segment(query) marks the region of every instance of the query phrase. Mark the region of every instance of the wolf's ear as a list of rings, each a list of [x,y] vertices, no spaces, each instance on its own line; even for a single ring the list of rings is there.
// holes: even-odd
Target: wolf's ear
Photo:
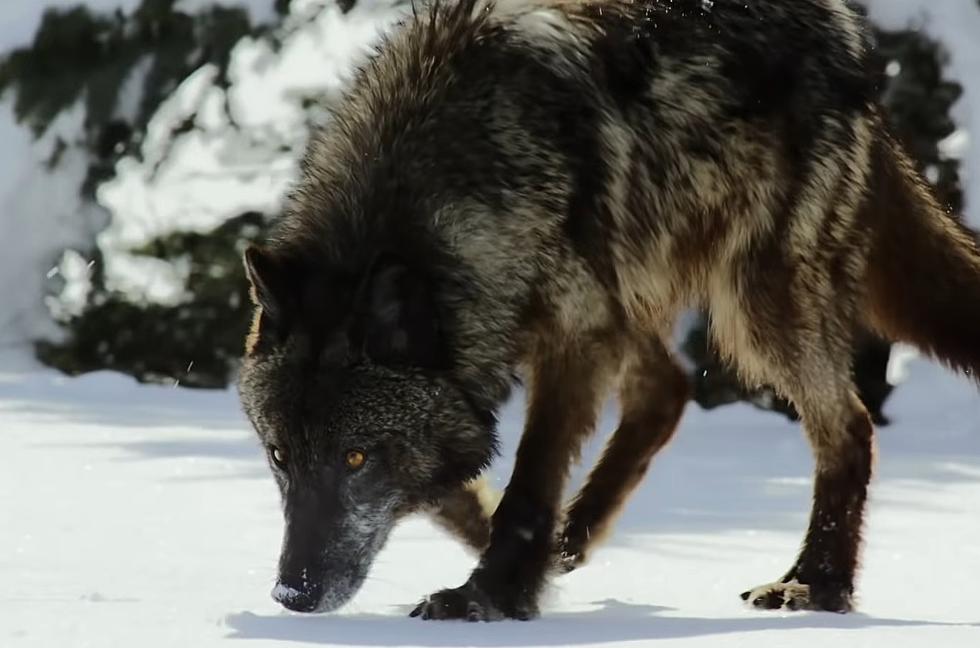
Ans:
[[[292,280],[296,277],[290,277],[290,273],[285,262],[273,253],[256,245],[249,245],[244,252],[244,263],[247,277],[251,285],[253,299],[262,309],[263,314],[273,321],[282,324],[287,310],[293,302]]]
[[[425,277],[393,257],[383,256],[374,263],[360,294],[359,315],[355,321],[352,339],[359,341],[364,353],[375,363],[391,365],[401,364],[433,369],[445,367],[445,356],[440,321],[431,287]]]

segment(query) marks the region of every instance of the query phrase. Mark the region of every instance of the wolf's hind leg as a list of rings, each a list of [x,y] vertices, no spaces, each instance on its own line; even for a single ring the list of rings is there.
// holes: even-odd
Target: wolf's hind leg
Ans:
[[[763,586],[744,593],[742,597],[756,607],[771,609],[811,609],[840,612],[851,611],[855,574],[858,563],[863,515],[872,466],[872,426],[869,414],[853,391],[839,389],[834,397],[820,405],[803,400],[803,420],[816,460],[815,485],[809,527],[798,560],[779,583]],[[813,385],[814,392],[820,395],[819,386]]]
[[[659,339],[653,338],[632,346],[625,365],[620,390],[621,419],[600,460],[590,474],[586,483],[568,507],[563,529],[557,540],[556,555],[558,568],[566,573],[585,563],[590,552],[610,530],[620,510],[644,476],[651,460],[673,435],[688,398],[689,388],[687,378]]]
[[[834,283],[814,280],[790,288],[781,283],[778,272],[765,273],[761,266],[749,290],[740,291],[743,300],[735,310],[728,310],[729,351],[743,371],[754,378],[775,385],[780,392],[791,399],[800,414],[815,460],[815,481],[809,526],[797,562],[778,583],[759,587],[743,594],[743,598],[758,608],[808,609],[844,612],[851,610],[864,510],[872,463],[872,427],[870,416],[856,394],[850,367],[853,325],[851,290],[846,283],[836,283],[836,292],[819,290]],[[808,280],[803,268],[797,274]]]

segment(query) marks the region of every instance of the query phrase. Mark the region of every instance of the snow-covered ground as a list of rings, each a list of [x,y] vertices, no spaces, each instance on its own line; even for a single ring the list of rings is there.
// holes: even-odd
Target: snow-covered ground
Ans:
[[[232,392],[204,392],[141,386],[113,373],[67,379],[0,348],[0,445],[6,465],[0,469],[0,648],[211,646],[308,644],[454,646],[645,645],[889,646],[980,647],[980,397],[973,386],[918,360],[886,410],[896,423],[881,431],[876,481],[872,493],[858,615],[768,614],[745,609],[736,594],[779,575],[789,566],[807,521],[811,461],[798,427],[744,405],[708,413],[691,406],[676,441],[661,455],[609,544],[585,569],[555,581],[541,620],[525,624],[433,624],[404,618],[420,595],[462,582],[474,560],[425,520],[409,520],[394,535],[357,599],[337,614],[309,617],[285,614],[269,599],[281,530],[277,494]],[[387,19],[389,0],[372,0],[342,19],[337,12],[286,27],[286,55],[272,59],[259,39],[237,47],[231,87],[217,95],[206,70],[199,72],[201,132],[219,135],[208,149],[194,133],[173,150],[169,171],[148,182],[133,161],[99,194],[116,219],[104,237],[154,227],[127,215],[146,199],[163,208],[184,196],[204,216],[230,217],[245,198],[263,206],[277,198],[272,190],[255,197],[227,190],[230,180],[255,179],[251,157],[221,155],[221,143],[241,144],[211,105],[223,101],[276,126],[232,152],[270,149],[269,143],[300,143],[307,127],[293,105],[311,91],[340,88],[344,67]],[[53,185],[40,167],[55,134],[77,132],[82,115],[70,111],[37,143],[11,121],[9,96],[0,105],[0,238],[16,237],[21,244],[0,261],[0,346],[19,343],[50,325],[40,305],[42,278],[63,248],[93,240],[100,215],[78,218],[77,177],[69,173]],[[892,28],[915,22],[953,47],[948,72],[967,88],[955,111],[960,130],[946,148],[965,159],[969,216],[980,226],[980,16],[973,0],[869,0],[873,18]],[[68,4],[68,0],[13,0],[0,9],[0,48],[26,44],[43,5]],[[502,487],[510,470],[521,406],[514,403],[503,420],[504,450],[493,472]],[[214,160],[224,192],[206,183],[184,159]],[[316,80],[296,72],[303,60],[338,59]],[[283,155],[268,181],[277,187],[288,179],[293,158]],[[172,109],[194,90],[194,78],[173,96]],[[132,7],[136,0],[97,0],[89,5]],[[250,0],[249,5],[268,12],[270,0]],[[294,0],[294,13],[320,0]],[[265,103],[253,99],[274,86]],[[208,0],[180,0],[188,7]]]
[[[973,386],[918,360],[888,409],[896,424],[882,430],[868,525],[859,613],[846,616],[826,614],[772,614],[745,609],[737,594],[747,587],[776,577],[787,567],[800,540],[808,508],[810,458],[799,430],[779,417],[736,405],[708,414],[691,407],[676,440],[659,458],[610,542],[586,567],[555,582],[540,621],[481,625],[426,622],[406,617],[412,603],[434,589],[461,583],[474,560],[424,519],[408,520],[396,531],[360,594],[339,613],[306,617],[282,612],[268,596],[274,577],[281,527],[277,494],[258,446],[239,413],[234,393],[143,387],[112,373],[67,380],[22,358],[0,358],[0,442],[5,464],[0,473],[0,645],[5,648],[231,646],[297,645],[514,646],[568,645],[801,646],[977,647],[980,643],[980,400]],[[493,475],[506,479],[520,422],[520,405],[514,402],[504,418],[505,449]]]

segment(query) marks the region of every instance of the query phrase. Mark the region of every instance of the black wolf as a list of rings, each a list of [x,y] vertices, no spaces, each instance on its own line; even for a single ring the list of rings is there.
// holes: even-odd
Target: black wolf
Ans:
[[[538,594],[553,567],[575,568],[610,527],[617,511],[676,429],[689,386],[664,343],[679,310],[694,305],[710,313],[714,341],[749,384],[773,384],[799,411],[816,460],[813,512],[802,550],[786,576],[743,595],[758,607],[850,610],[872,454],[872,424],[854,389],[850,364],[853,334],[860,323],[890,339],[908,341],[959,370],[980,371],[980,256],[974,234],[940,209],[887,129],[873,95],[865,27],[841,0],[461,0],[421,8],[388,38],[356,78],[328,128],[314,136],[280,224],[267,246],[245,253],[257,308],[241,376],[241,400],[265,446],[283,497],[286,527],[275,598],[293,610],[333,609],[352,597],[397,518],[411,511],[429,509],[483,553],[466,584],[430,595],[414,612],[426,618],[528,618],[538,614]],[[495,414],[517,378],[528,388],[527,422],[510,482],[487,526],[475,481],[495,454]],[[610,389],[618,391],[623,418],[587,483],[561,514],[565,476]]]

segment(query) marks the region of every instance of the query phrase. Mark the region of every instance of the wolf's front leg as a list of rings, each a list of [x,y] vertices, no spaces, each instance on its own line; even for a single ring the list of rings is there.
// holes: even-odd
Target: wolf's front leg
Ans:
[[[529,380],[529,403],[526,426],[518,451],[513,475],[493,516],[490,543],[468,581],[460,587],[440,591],[426,598],[411,614],[426,619],[496,620],[505,618],[530,619],[538,615],[538,598],[551,564],[552,541],[569,465],[578,452],[583,439],[594,427],[599,403],[604,395],[611,359],[618,356],[607,348],[600,350],[594,341],[577,342],[537,355]]]
[[[458,539],[468,548],[481,554],[487,547],[490,540],[491,518],[500,498],[488,482],[485,475],[475,480],[468,482],[434,504],[428,511],[430,518]]]

